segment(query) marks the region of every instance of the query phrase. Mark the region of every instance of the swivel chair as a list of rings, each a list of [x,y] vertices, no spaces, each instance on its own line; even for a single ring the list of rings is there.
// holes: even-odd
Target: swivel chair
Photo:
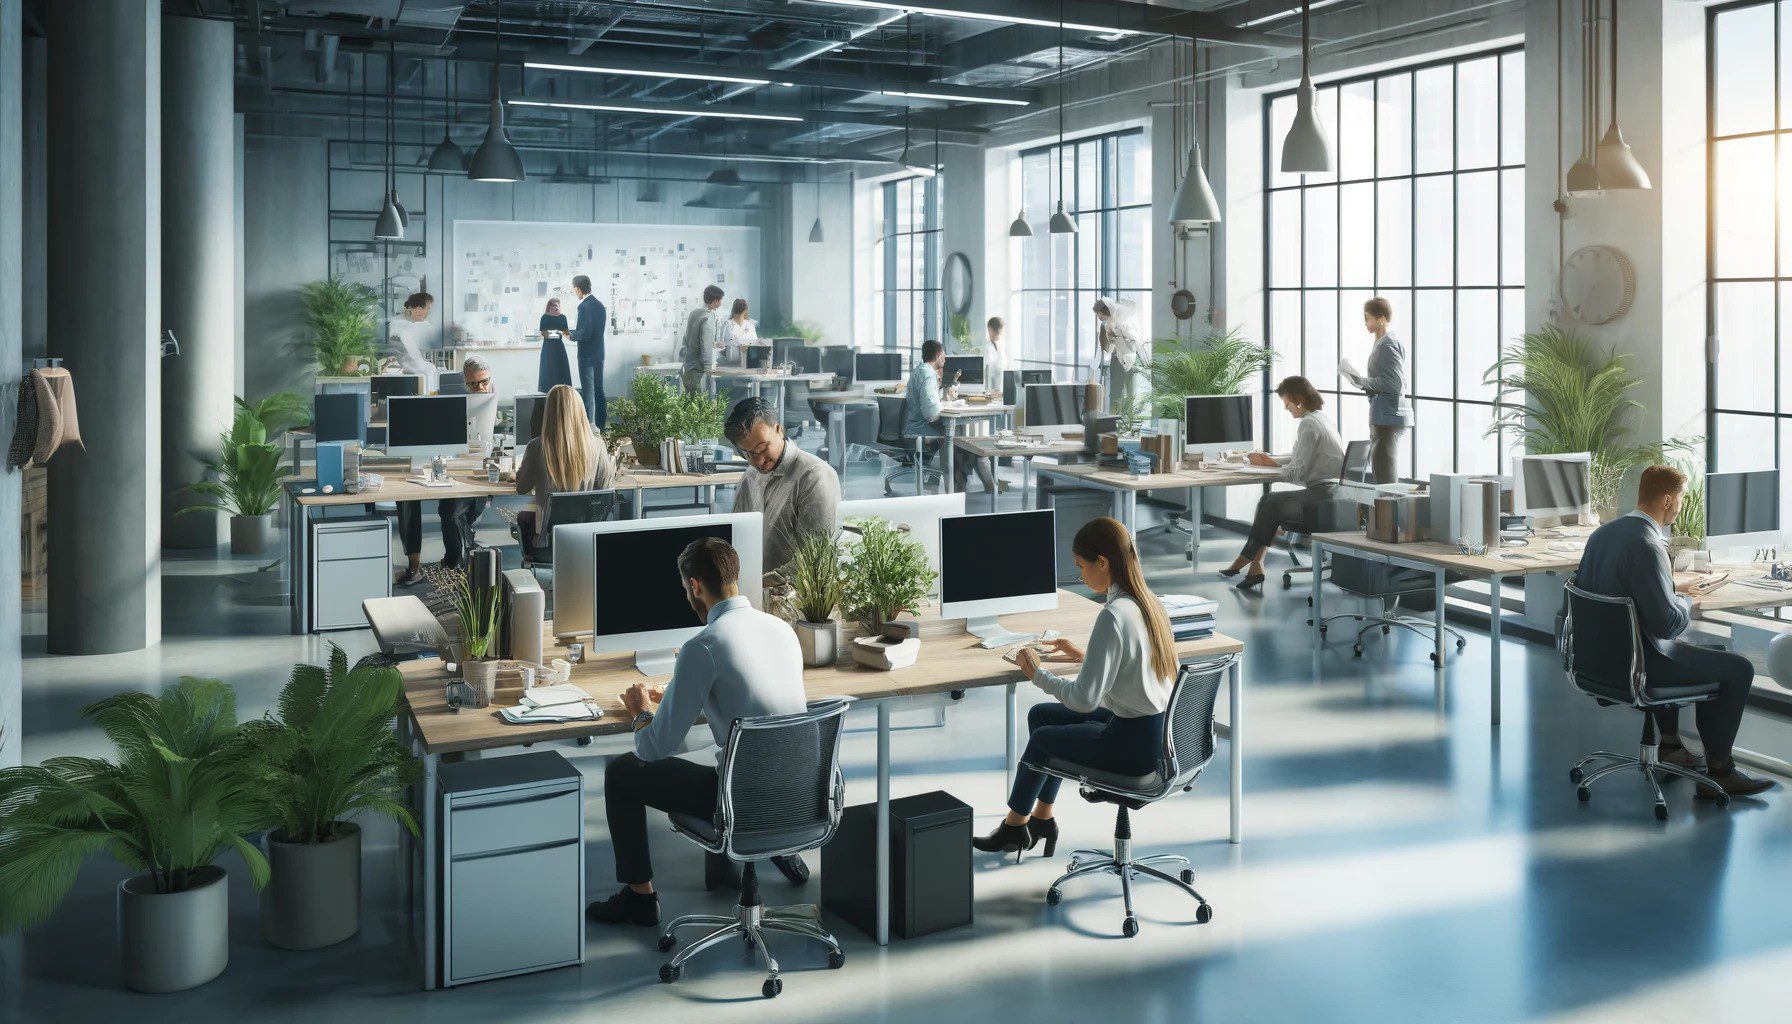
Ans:
[[[907,473],[914,473],[916,477],[917,494],[925,493],[926,481],[930,479],[937,483],[943,482],[942,471],[925,466],[923,438],[906,436],[903,429],[906,418],[906,396],[877,395],[878,424],[877,431],[877,451],[892,461],[893,467],[884,477],[884,492],[886,496],[894,496],[894,480]]]
[[[1194,874],[1186,857],[1172,853],[1133,858],[1130,812],[1180,792],[1188,791],[1215,754],[1214,717],[1218,688],[1229,671],[1236,671],[1236,655],[1182,668],[1166,709],[1164,737],[1157,770],[1143,776],[1124,776],[1086,766],[1064,758],[1049,757],[1031,768],[1077,784],[1081,795],[1086,801],[1117,804],[1113,851],[1075,850],[1067,870],[1047,889],[1046,904],[1055,906],[1062,900],[1061,886],[1071,879],[1095,872],[1119,876],[1124,905],[1123,936],[1131,938],[1140,930],[1132,899],[1132,881],[1141,874],[1171,883],[1197,901],[1195,923],[1207,923],[1212,917],[1211,905],[1193,888]],[[1171,875],[1154,864],[1182,864],[1180,875]]]
[[[675,948],[678,929],[699,926],[710,930],[659,968],[661,982],[677,982],[686,962],[698,953],[739,935],[748,952],[757,950],[769,971],[760,993],[771,999],[783,990],[779,965],[766,942],[765,931],[793,933],[820,941],[828,947],[828,968],[837,970],[846,960],[837,940],[822,925],[817,904],[766,908],[759,897],[756,860],[795,855],[826,845],[836,830],[845,802],[839,753],[842,721],[854,699],[838,697],[813,701],[800,713],[733,720],[720,764],[717,809],[713,820],[676,812],[669,814],[673,829],[710,853],[725,856],[740,868],[740,899],[733,915],[685,915],[667,925],[657,944],[662,953]]]
[[[1365,641],[1377,628],[1384,637],[1396,627],[1434,640],[1437,626],[1432,618],[1404,611],[1401,606],[1402,599],[1435,594],[1435,577],[1428,572],[1397,567],[1334,551],[1330,561],[1331,581],[1347,593],[1380,600],[1381,614],[1343,613],[1326,616],[1319,624],[1319,632],[1323,638],[1334,620],[1347,619],[1362,623],[1353,646],[1353,656],[1361,658]],[[1466,638],[1454,628],[1444,626],[1445,633],[1453,639],[1458,652],[1466,647]],[[1429,656],[1434,663],[1438,663],[1438,654],[1434,649]]]
[[[1630,768],[1642,773],[1653,793],[1655,818],[1664,822],[1669,816],[1659,779],[1663,774],[1687,778],[1717,793],[1716,804],[1727,807],[1730,797],[1704,772],[1658,761],[1659,731],[1649,709],[1661,707],[1677,708],[1715,698],[1720,690],[1716,682],[1678,685],[1651,685],[1646,674],[1642,634],[1632,600],[1594,594],[1582,589],[1571,579],[1566,587],[1568,610],[1561,634],[1560,648],[1569,682],[1604,708],[1624,704],[1643,712],[1644,728],[1639,755],[1634,757],[1599,750],[1578,761],[1569,774],[1581,803],[1590,800],[1590,786],[1602,778]],[[1603,762],[1604,766],[1589,772],[1589,766]]]
[[[561,525],[610,521],[632,517],[633,491],[617,489],[554,493],[550,497],[550,524]],[[519,543],[522,567],[532,569],[553,567],[552,534],[550,530],[545,543],[537,543],[533,537],[534,529],[533,516],[519,517],[518,521],[511,524],[511,536]]]
[[[1348,514],[1341,514],[1338,506],[1343,500],[1336,499],[1321,505],[1309,530],[1285,530],[1284,535],[1288,556],[1294,567],[1283,572],[1282,583],[1284,591],[1292,588],[1294,575],[1319,572],[1324,579],[1329,567],[1318,565],[1302,565],[1296,553],[1296,545],[1313,533],[1337,531],[1339,523],[1349,520]],[[1369,479],[1370,441],[1350,441],[1346,446],[1340,482],[1362,482]],[[1354,506],[1355,502],[1342,502]]]

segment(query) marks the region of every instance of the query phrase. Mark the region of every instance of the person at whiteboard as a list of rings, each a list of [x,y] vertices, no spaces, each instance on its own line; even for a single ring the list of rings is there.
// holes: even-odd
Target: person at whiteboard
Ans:
[[[704,389],[704,375],[715,368],[717,344],[721,336],[723,317],[718,313],[725,293],[720,287],[712,284],[706,287],[702,294],[702,305],[689,315],[681,349],[682,370],[681,381],[685,392],[694,394]]]
[[[1344,360],[1339,373],[1368,395],[1370,404],[1371,450],[1371,468],[1375,483],[1392,483],[1398,481],[1398,448],[1400,440],[1411,421],[1412,412],[1407,400],[1406,355],[1404,345],[1388,329],[1394,314],[1391,303],[1378,295],[1366,301],[1363,307],[1363,324],[1374,340],[1365,371],[1359,374]]]
[[[437,331],[427,321],[433,305],[433,296],[425,291],[411,294],[405,301],[401,317],[391,322],[388,329],[388,340],[393,354],[398,358],[402,372],[422,377],[424,393],[434,393],[437,367],[427,355]]]
[[[561,311],[561,304],[559,298],[550,298],[540,321],[539,328],[542,338],[538,370],[538,391],[545,394],[558,384],[572,385],[571,371],[563,339],[570,331],[568,319]]]
[[[736,298],[732,304],[730,316],[722,323],[721,338],[721,352],[717,358],[722,361],[733,361],[737,352],[742,360],[745,356],[745,346],[759,341],[755,320],[748,317],[749,304],[746,299]]]
[[[571,333],[577,344],[578,372],[581,392],[588,416],[593,426],[600,430],[607,426],[607,403],[603,387],[604,353],[607,311],[601,302],[592,294],[590,277],[578,274],[572,280],[572,288],[580,300],[577,312],[578,320]]]

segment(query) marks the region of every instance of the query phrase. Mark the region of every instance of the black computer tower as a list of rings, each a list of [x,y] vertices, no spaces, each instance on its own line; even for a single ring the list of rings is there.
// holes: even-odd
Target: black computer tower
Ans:
[[[901,938],[912,938],[972,923],[974,905],[971,862],[971,808],[946,792],[938,791],[894,800],[890,802],[891,934]],[[876,803],[846,807],[836,836],[822,849],[822,904],[839,917],[875,939],[876,883]]]

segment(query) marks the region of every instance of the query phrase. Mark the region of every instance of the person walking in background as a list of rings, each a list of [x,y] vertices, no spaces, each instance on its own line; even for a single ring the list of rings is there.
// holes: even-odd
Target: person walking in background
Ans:
[[[592,294],[590,277],[579,274],[572,279],[573,290],[579,298],[578,321],[572,332],[576,341],[580,388],[588,416],[593,426],[602,430],[607,424],[607,405],[603,383],[605,335],[607,311],[601,302]]]
[[[1004,374],[1008,367],[1008,355],[1003,339],[1006,324],[1001,316],[990,316],[986,322],[987,340],[983,353],[985,360],[985,387],[992,393],[999,393],[1004,383]]]
[[[567,317],[562,313],[559,298],[550,298],[540,321],[539,328],[542,338],[538,370],[538,391],[545,394],[558,385],[568,385],[572,383],[571,371],[563,339],[570,330]]]
[[[1386,298],[1378,296],[1365,301],[1363,308],[1364,328],[1375,338],[1364,373],[1356,373],[1347,364],[1339,369],[1341,374],[1370,398],[1371,468],[1375,483],[1392,483],[1398,480],[1398,448],[1400,440],[1411,421],[1411,409],[1407,399],[1406,352],[1403,344],[1388,330],[1394,314],[1390,302]]]
[[[401,318],[391,321],[388,330],[390,351],[398,358],[402,372],[422,377],[422,391],[426,394],[434,393],[436,385],[437,368],[428,355],[437,330],[427,323],[433,304],[433,296],[425,291],[411,294],[405,301]]]
[[[694,394],[703,390],[705,374],[714,370],[717,344],[721,336],[723,317],[718,313],[725,293],[720,287],[712,284],[706,287],[702,294],[702,305],[689,315],[681,348],[682,370],[681,381],[685,392]]]

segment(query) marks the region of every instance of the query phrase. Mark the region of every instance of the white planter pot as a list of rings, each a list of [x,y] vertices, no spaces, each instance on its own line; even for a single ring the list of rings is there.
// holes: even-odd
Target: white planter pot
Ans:
[[[803,656],[804,666],[815,667],[834,664],[839,654],[840,642],[840,624],[835,619],[820,623],[798,621],[793,624]]]
[[[230,516],[231,553],[259,555],[266,552],[271,543],[273,528],[273,512],[259,516],[252,517]]]
[[[478,695],[479,707],[489,707],[494,697],[499,670],[499,662],[495,659],[468,660],[461,664],[462,676]]]
[[[120,882],[117,895],[117,930],[123,981],[130,989],[150,993],[176,992],[200,986],[219,976],[228,964],[228,884],[224,869],[208,865],[194,872],[198,885],[180,893],[156,894],[149,875],[142,875]]]
[[[321,948],[341,942],[357,933],[361,886],[361,835],[357,824],[339,825],[337,839],[322,843],[293,843],[281,841],[277,832],[268,834],[264,843],[271,869],[271,881],[260,894],[262,935],[271,945],[298,950]]]

